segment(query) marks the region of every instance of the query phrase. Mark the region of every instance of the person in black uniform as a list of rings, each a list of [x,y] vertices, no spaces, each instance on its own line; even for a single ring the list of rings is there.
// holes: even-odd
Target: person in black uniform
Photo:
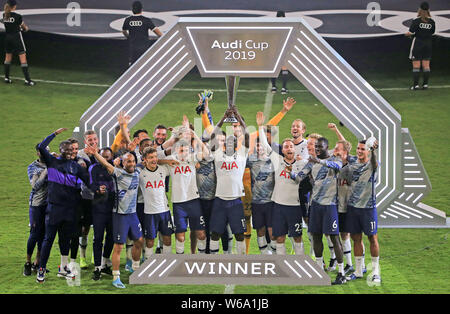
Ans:
[[[288,76],[289,72],[285,66],[282,66],[281,69],[281,73],[282,85],[281,94],[284,95],[288,93],[287,84]],[[272,88],[271,87],[271,91],[274,95],[277,91],[277,89],[276,82],[277,78],[271,78]],[[285,17],[285,12],[283,11],[277,11],[276,17]]]
[[[151,19],[144,16],[142,14],[143,7],[141,1],[135,1],[132,5],[132,9],[133,15],[126,18],[122,28],[122,32],[128,40],[129,44],[129,65],[131,66],[150,46],[150,42],[148,34],[148,30],[153,31],[158,37],[162,37],[162,32],[155,26]]]
[[[25,79],[25,85],[31,86],[35,85],[35,82],[31,80],[29,73],[26,55],[26,49],[22,34],[22,31],[26,32],[29,28],[23,21],[21,15],[15,12],[17,4],[16,0],[8,0],[4,7],[4,11],[2,19],[0,21],[4,24],[6,33],[5,40],[5,50],[6,54],[4,63],[5,77],[4,79],[5,83],[12,83],[10,76],[10,67],[13,55],[13,53],[18,53],[21,65],[21,66]]]
[[[413,85],[410,90],[415,90],[419,89],[419,80],[421,68],[423,72],[423,80],[422,89],[427,89],[430,72],[430,63],[432,48],[432,36],[435,31],[435,23],[431,18],[429,8],[429,4],[426,2],[422,2],[418,10],[418,17],[413,20],[408,32],[405,35],[413,38],[409,57],[412,61],[413,71]]]

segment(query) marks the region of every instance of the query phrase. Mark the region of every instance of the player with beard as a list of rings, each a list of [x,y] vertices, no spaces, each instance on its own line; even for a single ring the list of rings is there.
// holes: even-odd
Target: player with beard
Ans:
[[[100,164],[106,168],[109,174],[113,176],[115,181],[117,196],[113,211],[113,234],[114,244],[112,256],[113,280],[113,285],[117,288],[125,288],[125,285],[121,282],[119,269],[120,263],[120,255],[124,245],[128,237],[135,243],[132,250],[132,268],[134,272],[140,265],[140,256],[143,245],[142,228],[136,213],[136,208],[140,169],[136,167],[136,158],[134,154],[129,152],[122,156],[122,162],[123,168],[117,167],[112,165],[99,154],[97,146],[88,146],[88,151],[93,154]]]
[[[100,279],[102,274],[112,275],[111,267],[112,263],[110,258],[113,247],[112,222],[112,214],[115,198],[115,185],[112,177],[103,166],[98,163],[94,163],[89,167],[89,171],[93,190],[96,194],[92,203],[92,218],[94,231],[93,244],[94,265],[95,269],[93,273],[92,279],[96,281]],[[113,154],[111,149],[107,147],[100,150],[100,155],[107,161],[112,164],[113,160]],[[105,240],[104,246],[103,239]]]
[[[268,144],[265,133],[260,126],[259,138],[262,144],[268,152],[274,169],[274,186],[271,200],[274,202],[272,212],[272,233],[277,242],[276,247],[277,255],[286,255],[285,243],[286,235],[293,238],[293,247],[296,255],[304,254],[302,239],[302,219],[305,213],[301,210],[298,190],[300,181],[291,180],[290,173],[299,173],[307,163],[305,160],[297,160],[295,157],[295,151],[293,139],[285,139],[282,143],[282,149],[283,157],[276,153],[273,153],[271,146]]]
[[[315,147],[316,157],[310,157],[307,165],[299,173],[291,172],[291,178],[299,182],[311,174],[314,183],[311,198],[311,205],[309,223],[309,230],[313,236],[313,243],[317,264],[323,268],[323,245],[322,240],[323,234],[329,235],[334,245],[339,270],[336,279],[332,284],[342,284],[346,282],[344,274],[343,254],[341,244],[339,240],[338,212],[337,209],[338,204],[337,185],[337,177],[342,166],[342,161],[337,156],[329,156],[328,149],[328,140],[322,137],[317,140]]]
[[[88,187],[90,183],[89,175],[86,169],[82,167],[72,159],[72,144],[68,141],[64,141],[60,143],[59,148],[61,156],[57,158],[53,156],[47,151],[47,147],[52,140],[59,134],[68,129],[62,128],[57,130],[42,141],[38,146],[39,151],[48,170],[48,203],[46,214],[45,236],[43,241],[37,277],[37,282],[42,283],[45,281],[45,270],[55,236],[58,233],[60,251],[61,255],[61,263],[58,274],[59,277],[64,277],[73,278],[73,275],[68,266],[68,255],[70,247],[70,236],[74,233],[75,207],[77,201],[78,187],[78,180],[83,181]]]

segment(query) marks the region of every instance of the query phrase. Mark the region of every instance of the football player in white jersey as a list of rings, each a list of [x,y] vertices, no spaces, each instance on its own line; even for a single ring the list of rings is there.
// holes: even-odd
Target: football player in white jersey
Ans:
[[[294,120],[291,126],[291,133],[295,150],[295,158],[299,160],[299,159],[308,160],[309,156],[308,150],[307,147],[307,140],[303,137],[306,131],[306,125],[301,119],[297,119],[295,120]]]
[[[174,232],[173,224],[169,206],[166,194],[166,177],[170,175],[170,167],[166,165],[158,165],[157,149],[150,147],[143,150],[143,155],[145,166],[141,172],[139,178],[139,184],[144,200],[144,236],[146,240],[145,257],[147,260],[153,253],[154,240],[160,231],[163,243],[163,254],[167,254],[171,253],[171,236]]]
[[[259,129],[259,137],[262,144],[268,152],[274,168],[274,176],[275,182],[272,197],[274,203],[272,213],[272,233],[277,242],[277,247],[276,251],[278,255],[286,255],[286,249],[285,245],[286,235],[293,237],[293,244],[295,255],[304,254],[302,239],[302,219],[303,215],[301,210],[298,190],[300,183],[290,179],[290,175],[291,171],[300,172],[307,163],[307,160],[296,160],[295,155],[294,141],[291,139],[285,139],[282,143],[282,149],[283,157],[276,153],[273,153],[271,146],[267,142],[266,134],[261,124],[264,120],[263,114],[260,111],[257,118]]]
[[[225,230],[227,223],[230,225],[232,233],[235,234],[237,254],[245,254],[246,250],[244,239],[244,234],[246,230],[246,225],[241,197],[245,195],[243,183],[243,177],[245,169],[248,152],[248,140],[245,140],[243,145],[238,145],[238,140],[233,134],[226,138],[225,143],[214,152],[215,169],[217,178],[216,195],[211,215],[210,228],[211,233],[210,252],[213,254],[218,252],[219,248],[219,240],[221,235]],[[220,134],[220,129],[226,117],[234,115],[240,124],[245,133],[244,138],[248,139],[247,129],[245,123],[235,107],[227,109],[224,116],[216,126],[213,134]]]
[[[183,139],[176,143],[175,153],[171,157],[180,163],[170,169],[170,174],[172,181],[172,192],[171,194],[173,206],[174,219],[176,234],[176,250],[177,254],[184,254],[185,233],[189,225],[191,232],[196,234],[198,249],[199,253],[205,253],[206,245],[205,220],[202,213],[196,179],[196,165],[198,158],[195,158],[195,154],[191,153],[191,144]],[[188,128],[189,132],[195,137],[194,142],[200,141],[200,145],[203,145],[193,131]]]

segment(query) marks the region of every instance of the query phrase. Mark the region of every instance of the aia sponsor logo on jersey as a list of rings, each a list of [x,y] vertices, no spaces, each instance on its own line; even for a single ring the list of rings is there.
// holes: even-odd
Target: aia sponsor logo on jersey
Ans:
[[[285,179],[290,179],[290,173],[288,171],[284,170],[282,171],[281,172],[279,176],[282,177],[287,178]]]
[[[151,182],[153,181],[147,181],[146,186],[146,188],[162,188],[160,187],[164,188],[165,187],[164,182],[163,180],[158,180],[160,181],[155,180],[155,181]]]
[[[188,164],[187,166],[176,166],[175,170],[174,171],[175,176],[177,174],[185,174],[192,173],[192,171]]]
[[[224,170],[230,171],[233,170],[235,167],[235,169],[239,169],[237,164],[234,160],[233,162],[223,162],[221,168],[219,169]]]

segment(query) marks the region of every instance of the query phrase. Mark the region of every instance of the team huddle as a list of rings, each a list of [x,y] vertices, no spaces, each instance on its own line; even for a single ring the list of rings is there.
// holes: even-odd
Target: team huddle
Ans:
[[[291,136],[277,144],[278,124],[297,102],[292,98],[285,99],[281,111],[267,122],[262,112],[256,113],[257,131],[250,133],[243,118],[235,106],[227,109],[220,121],[214,125],[206,94],[201,94],[197,110],[202,119],[203,129],[196,131],[185,115],[180,126],[173,128],[158,125],[154,130],[152,140],[145,129],[134,131],[132,139],[128,127],[131,118],[121,111],[116,117],[120,128],[111,147],[99,148],[97,134],[93,131],[85,132],[85,148],[79,151],[79,143],[72,138],[59,143],[59,154],[51,153],[48,147],[52,140],[66,129],[58,129],[35,147],[39,158],[28,167],[28,175],[32,188],[30,199],[30,235],[27,245],[27,262],[24,268],[24,275],[31,275],[32,270],[37,271],[37,282],[44,283],[51,249],[57,233],[61,257],[57,276],[67,278],[74,278],[69,256],[74,263],[80,246],[80,267],[86,267],[85,256],[89,226],[94,228],[93,252],[95,269],[92,278],[97,281],[104,275],[112,276],[114,287],[125,288],[120,278],[120,255],[125,244],[127,260],[125,270],[132,272],[138,269],[141,263],[156,253],[171,254],[174,238],[176,255],[185,253],[185,233],[190,230],[190,253],[219,254],[221,241],[223,253],[249,254],[251,228],[256,229],[257,243],[261,254],[286,254],[286,235],[291,241],[294,254],[305,254],[302,236],[305,227],[311,244],[310,256],[314,257],[320,267],[324,267],[322,238],[326,235],[332,256],[328,270],[339,270],[333,284],[343,284],[347,281],[362,278],[365,271],[363,233],[368,235],[373,269],[370,281],[381,282],[378,260],[377,219],[375,193],[378,165],[375,152],[379,144],[372,138],[358,142],[355,156],[350,155],[351,147],[333,123],[328,125],[338,136],[335,148],[329,147],[329,140],[313,132],[305,139],[306,125],[301,119],[294,120],[291,126]],[[235,120],[225,133],[222,129],[225,121],[231,117]],[[353,268],[350,237],[354,244],[355,267]],[[38,250],[34,264],[30,260],[37,244]]]

